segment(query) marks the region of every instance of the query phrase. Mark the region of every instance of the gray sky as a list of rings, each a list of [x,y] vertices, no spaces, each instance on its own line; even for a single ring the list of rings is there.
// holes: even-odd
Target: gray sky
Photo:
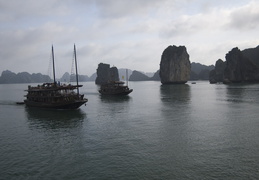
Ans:
[[[225,54],[234,47],[239,47],[241,50],[259,45],[259,0],[253,0],[154,0],[46,0],[42,1],[36,0],[0,0],[0,62],[0,72],[7,69],[16,73],[26,71],[30,73],[38,73],[49,74],[50,69],[51,45],[54,45],[57,78],[71,70],[73,55],[73,43],[77,45],[77,57],[79,65],[79,73],[89,75],[95,72],[99,62],[107,63],[118,68],[127,68],[147,72],[154,72],[159,69],[160,58],[164,49],[170,45],[185,45],[190,56],[190,61],[208,65],[214,64],[220,58],[225,60]]]

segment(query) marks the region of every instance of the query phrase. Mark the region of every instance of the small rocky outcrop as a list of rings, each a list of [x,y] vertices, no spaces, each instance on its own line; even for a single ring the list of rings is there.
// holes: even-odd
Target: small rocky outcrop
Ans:
[[[96,84],[100,85],[108,83],[110,81],[119,81],[119,77],[118,70],[116,67],[111,67],[111,69],[109,64],[100,63],[98,66],[97,72],[97,76],[95,82]]]
[[[150,80],[150,78],[144,74],[138,71],[134,70],[131,75],[129,79],[129,81],[146,81]]]
[[[76,75],[74,74],[69,74],[67,71],[59,80],[59,81],[64,82],[76,82]],[[90,78],[86,75],[78,75],[78,81],[81,82],[87,82],[89,79]]]
[[[95,81],[97,77],[97,73],[96,72],[94,73],[89,77],[89,81]]]
[[[218,60],[217,60],[215,65],[215,69],[211,70],[209,76],[209,80],[211,84],[213,84],[219,82],[223,82],[224,71],[226,66],[226,64],[227,63],[223,62],[224,61],[220,59]]]
[[[188,54],[185,46],[178,46],[180,47],[174,46],[169,46],[163,51],[160,64],[160,73],[161,83],[164,84],[182,84],[186,83],[189,79],[191,70],[191,66],[189,58],[189,54]]]
[[[70,74],[67,72],[66,71],[60,79],[61,82],[70,82]]]
[[[210,71],[214,69],[216,67],[213,65],[209,65],[209,66],[198,63],[192,62],[191,65],[191,72],[189,81],[190,80],[209,80],[209,75]]]
[[[150,80],[155,81],[160,81],[161,79],[160,78],[160,74],[159,76],[160,71],[158,70],[154,73],[153,77],[150,78]]]

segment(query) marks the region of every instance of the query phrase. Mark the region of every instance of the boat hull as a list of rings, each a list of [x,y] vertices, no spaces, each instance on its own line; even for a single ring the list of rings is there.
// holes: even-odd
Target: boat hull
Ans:
[[[99,93],[103,95],[128,95],[129,94],[134,90],[130,89],[126,91],[123,91],[111,92],[107,91],[99,90]]]
[[[83,100],[79,100],[71,102],[55,103],[50,103],[38,102],[25,100],[24,102],[26,106],[31,107],[45,108],[54,109],[75,109],[79,108],[79,107],[87,102],[87,100],[85,99]]]

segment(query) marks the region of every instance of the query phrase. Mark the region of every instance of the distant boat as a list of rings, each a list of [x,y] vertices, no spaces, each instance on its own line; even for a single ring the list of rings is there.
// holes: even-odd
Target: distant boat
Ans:
[[[123,85],[126,83],[122,81],[111,81],[105,84],[102,84],[99,90],[99,94],[100,93],[103,95],[126,95],[130,94],[133,90],[134,89],[129,89],[128,84],[128,70],[126,70],[126,79],[127,85]]]
[[[76,109],[87,102],[89,100],[85,98],[84,99],[84,95],[79,93],[79,87],[82,87],[82,85],[79,85],[78,82],[77,62],[76,55],[76,49],[74,44],[74,53],[76,72],[76,80],[77,84],[75,85],[68,84],[68,85],[57,83],[55,77],[54,51],[52,45],[52,52],[53,70],[54,82],[52,83],[44,83],[40,85],[34,87],[30,86],[28,86],[26,98],[23,102],[29,107],[51,108],[54,109]],[[77,90],[76,92],[73,90]]]
[[[127,95],[133,91],[133,89],[129,89],[129,87],[125,85],[123,81],[114,81],[101,85],[99,92],[100,93],[103,95]]]
[[[22,105],[26,103],[23,102],[16,102],[17,105]]]

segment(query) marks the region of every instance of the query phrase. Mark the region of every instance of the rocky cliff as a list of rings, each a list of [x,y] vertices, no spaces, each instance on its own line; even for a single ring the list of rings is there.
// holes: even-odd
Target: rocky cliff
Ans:
[[[259,81],[259,69],[255,64],[242,54],[242,52],[237,48],[233,48],[230,52],[226,54],[226,67],[224,71],[224,81],[229,82],[227,81],[234,82],[246,82],[253,81],[251,82],[258,81]]]
[[[144,74],[140,72],[134,70],[132,73],[132,74],[129,79],[129,81],[146,81],[150,80],[150,78]]]
[[[210,71],[214,69],[216,67],[213,65],[207,66],[202,64],[193,62],[192,64],[191,62],[191,68],[190,79],[188,80],[209,80],[209,75]],[[130,78],[130,80],[135,81],[148,81],[146,80],[155,81],[161,81],[159,74],[159,70],[155,72],[152,77],[148,77],[148,80],[146,74],[139,72],[137,72],[143,75],[137,76],[134,75],[134,78]],[[145,78],[142,78],[143,77]],[[135,80],[132,80],[133,79]]]
[[[210,71],[214,69],[215,68],[214,65],[211,65],[209,66],[198,63],[192,62],[191,65],[191,69],[190,80],[209,80],[209,75]]]
[[[96,72],[94,73],[89,77],[89,81],[95,81],[97,77],[97,73]]]
[[[182,84],[187,82],[190,76],[191,68],[191,66],[189,58],[189,54],[188,54],[185,46],[178,46],[180,47],[174,46],[169,46],[163,51],[160,64],[160,73],[161,83],[164,84]]]
[[[210,72],[210,83],[215,83],[219,82],[228,83],[249,82],[259,82],[259,67],[253,62],[256,61],[256,57],[252,60],[249,59],[254,56],[248,53],[244,53],[241,51],[236,47],[237,48],[234,48],[226,54],[226,62],[221,61],[223,60],[218,60],[216,64],[215,69]],[[251,51],[249,52],[251,53],[255,53],[257,52]]]
[[[256,46],[258,47],[246,49],[242,51],[242,54],[255,64],[259,67],[259,46]]]
[[[97,76],[95,82],[95,83],[99,85],[107,83],[110,81],[119,81],[119,77],[118,70],[116,67],[111,67],[111,69],[109,64],[100,63],[98,66],[97,72]]]
[[[155,81],[161,81],[160,77],[159,73],[160,75],[160,71],[158,70],[154,73],[153,77],[150,78],[150,80]]]
[[[43,74],[37,73],[29,74],[28,72],[14,73],[8,70],[4,71],[3,71],[0,77],[0,84],[15,83],[37,83],[50,82],[52,81],[50,77],[46,75],[41,75]]]
[[[215,69],[211,70],[209,75],[209,79],[210,83],[212,83],[223,82],[224,78],[223,78],[224,76],[224,72],[226,65],[225,61],[224,63],[223,60],[219,59],[220,60],[217,60],[215,65]]]
[[[59,80],[59,81],[64,82],[76,82],[76,75],[74,74],[69,74],[67,71]],[[89,81],[89,77],[86,75],[78,75],[78,81],[81,82],[85,82]]]

